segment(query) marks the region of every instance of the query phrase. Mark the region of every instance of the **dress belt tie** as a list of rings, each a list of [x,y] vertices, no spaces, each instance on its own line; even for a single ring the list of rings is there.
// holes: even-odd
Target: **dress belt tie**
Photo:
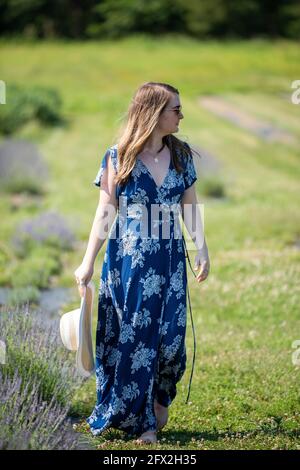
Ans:
[[[193,374],[194,370],[195,359],[196,353],[196,345],[195,332],[193,319],[191,305],[189,292],[188,283],[188,279],[187,281],[188,298],[191,320],[192,328],[193,332],[194,348],[193,357],[192,368],[189,382],[188,393],[185,404],[187,404],[189,399]],[[185,240],[183,235],[182,235],[186,254],[185,257],[189,259],[188,260],[191,270],[194,276],[195,277],[197,276],[196,275],[193,270],[191,264],[190,260],[186,246]]]

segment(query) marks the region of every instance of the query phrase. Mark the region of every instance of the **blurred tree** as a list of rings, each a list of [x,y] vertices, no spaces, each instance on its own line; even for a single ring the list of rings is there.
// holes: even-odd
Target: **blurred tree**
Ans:
[[[288,0],[284,2],[281,2],[279,10],[280,19],[279,24],[279,35],[290,38],[300,38],[300,2],[290,1]]]
[[[116,38],[136,32],[144,32],[150,34],[161,34],[169,32],[176,32],[188,34],[198,38],[215,37],[251,37],[255,36],[300,38],[300,5],[299,0],[186,0],[87,0],[83,1],[77,0],[0,0],[0,28],[1,34],[6,36],[23,35],[34,37],[62,37],[83,39],[88,38]]]
[[[9,36],[19,34],[24,34],[27,36],[40,38],[45,37],[62,37],[77,38],[84,37],[86,27],[92,19],[92,7],[98,3],[96,0],[86,0],[83,2],[79,0],[0,0],[0,30],[2,35]]]
[[[104,0],[96,5],[93,9],[96,15],[95,19],[98,20],[90,25],[87,30],[88,36],[99,37],[119,37],[132,32],[144,32],[154,34],[172,31],[184,33],[185,27],[183,20],[184,7],[176,0]]]

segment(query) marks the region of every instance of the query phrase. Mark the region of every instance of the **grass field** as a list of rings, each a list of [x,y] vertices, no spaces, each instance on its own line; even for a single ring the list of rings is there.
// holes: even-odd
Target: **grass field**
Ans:
[[[16,137],[29,139],[37,143],[51,169],[51,180],[41,208],[54,208],[75,222],[77,236],[82,242],[80,250],[64,254],[64,272],[57,280],[57,285],[74,286],[73,272],[81,262],[98,201],[98,190],[92,183],[105,150],[114,143],[114,136],[134,90],[146,80],[169,82],[180,90],[184,116],[178,136],[211,152],[220,164],[225,198],[212,198],[203,193],[201,173],[196,184],[199,202],[205,203],[205,232],[211,260],[211,272],[207,280],[198,285],[188,267],[189,285],[197,338],[196,364],[189,405],[185,403],[193,351],[192,332],[188,311],[187,347],[188,368],[178,387],[178,393],[170,409],[169,424],[159,435],[158,449],[300,449],[300,367],[292,363],[292,342],[300,338],[299,294],[300,290],[300,232],[299,209],[300,175],[300,107],[291,103],[291,82],[300,78],[300,44],[282,41],[269,43],[260,40],[247,42],[203,43],[179,37],[150,39],[140,36],[118,41],[88,42],[48,42],[44,43],[0,42],[0,77],[9,87],[10,81],[24,86],[34,84],[57,87],[63,98],[65,115],[70,120],[67,127],[43,128],[35,122],[28,124],[17,133]],[[294,140],[288,144],[266,141],[205,109],[199,103],[199,98],[209,95],[219,96],[230,104],[291,134]],[[73,414],[81,418],[76,429],[84,433],[88,432],[84,419],[92,410],[96,397],[94,376],[77,393],[72,404]],[[28,215],[26,209],[11,214],[9,195],[1,198],[0,210],[3,242],[7,244],[17,222]],[[132,449],[136,446],[115,429],[90,440],[96,448],[115,449]],[[98,288],[105,245],[95,264],[94,280]],[[94,328],[96,327],[97,305],[94,305]]]

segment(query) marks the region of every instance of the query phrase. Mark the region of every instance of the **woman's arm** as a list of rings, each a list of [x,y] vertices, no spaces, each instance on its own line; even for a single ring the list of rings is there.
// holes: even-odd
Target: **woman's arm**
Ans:
[[[99,251],[104,243],[108,235],[115,218],[117,211],[116,186],[113,180],[115,175],[115,172],[112,163],[111,158],[108,158],[108,172],[105,172],[102,177],[99,197],[99,201],[89,238],[87,249],[82,262],[93,265]]]
[[[105,241],[109,233],[116,216],[117,210],[116,185],[114,181],[115,172],[110,156],[108,159],[108,171],[105,171],[102,177],[99,197],[99,201],[90,233],[86,251],[81,264],[74,273],[77,282],[84,282],[85,286],[89,282],[92,277],[95,259],[98,253]],[[82,288],[79,288],[80,296],[83,293]]]
[[[196,247],[197,251],[194,269],[197,270],[201,264],[201,270],[196,277],[198,281],[204,280],[208,275],[210,267],[210,263],[207,244],[206,243],[200,209],[199,208],[194,183],[188,188],[186,189],[181,200],[182,216],[185,225]]]

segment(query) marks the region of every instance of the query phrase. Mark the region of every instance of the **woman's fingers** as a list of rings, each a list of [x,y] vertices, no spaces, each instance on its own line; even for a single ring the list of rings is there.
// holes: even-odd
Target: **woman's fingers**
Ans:
[[[201,267],[200,271],[197,275],[196,278],[198,282],[201,282],[207,278],[209,273],[209,266],[207,261],[205,261],[201,264]]]
[[[79,283],[78,288],[78,289],[80,297],[84,297],[86,290],[86,285],[80,285]]]
[[[78,269],[74,273],[76,282],[77,284],[80,297],[82,297],[85,295],[86,287],[87,283],[88,283],[86,278],[82,277],[82,273],[81,275]]]

